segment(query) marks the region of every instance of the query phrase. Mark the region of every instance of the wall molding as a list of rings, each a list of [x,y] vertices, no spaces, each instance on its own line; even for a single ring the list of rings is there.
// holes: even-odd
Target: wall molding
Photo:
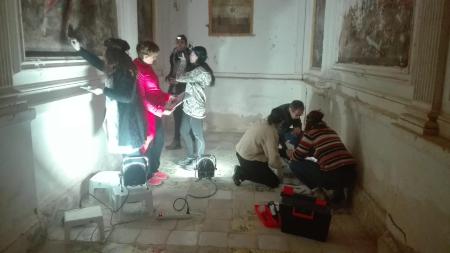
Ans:
[[[214,72],[215,77],[221,78],[225,78],[246,79],[263,79],[284,80],[302,80],[302,75],[294,74],[275,74],[255,73],[246,73],[226,72]]]

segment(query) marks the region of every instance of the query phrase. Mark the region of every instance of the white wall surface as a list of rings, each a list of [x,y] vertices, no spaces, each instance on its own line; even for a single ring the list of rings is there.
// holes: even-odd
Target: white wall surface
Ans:
[[[203,45],[208,51],[208,61],[216,76],[216,86],[208,89],[206,126],[210,130],[244,131],[249,120],[267,116],[273,107],[298,99],[303,100],[305,96],[304,85],[298,81],[301,77],[302,67],[303,38],[305,11],[304,7],[305,1],[288,0],[282,1],[259,0],[254,2],[253,36],[215,37],[208,36],[208,0],[181,1],[177,0],[169,1],[158,0],[156,7],[158,13],[156,41],[161,47],[157,68],[162,77],[170,71],[169,56],[175,44],[175,37],[179,34],[185,34],[192,46]]]
[[[422,137],[397,126],[396,122],[412,97],[413,87],[406,69],[363,66],[336,66],[336,60],[340,29],[339,13],[349,2],[327,2],[323,63],[322,71],[312,71],[309,67],[310,39],[314,1],[255,1],[254,22],[254,37],[209,37],[207,29],[208,17],[207,0],[179,1],[157,1],[159,13],[156,40],[163,45],[158,65],[161,75],[167,74],[169,67],[168,58],[176,34],[185,33],[193,45],[203,45],[208,49],[210,57],[209,62],[218,77],[216,86],[208,90],[208,105],[207,128],[212,130],[243,131],[249,121],[265,116],[273,106],[298,98],[306,103],[307,111],[320,108],[325,114],[325,120],[338,131],[343,140],[358,160],[359,184],[377,205],[381,207],[385,217],[377,221],[400,241],[420,252],[446,252],[449,248],[450,226],[441,224],[450,224],[450,200],[444,197],[450,193],[448,183],[450,163],[448,150]],[[297,80],[304,75],[314,76],[320,81],[307,84]],[[398,228],[391,222],[389,216],[406,235],[406,241]],[[448,72],[445,95],[449,90]],[[446,99],[444,107],[449,107]]]
[[[29,229],[29,227],[37,221],[37,217],[34,213],[38,206],[36,193],[35,173],[34,169],[33,152],[30,122],[35,117],[34,110],[28,110],[15,114],[14,117],[8,116],[0,116],[0,239],[0,250],[4,249],[8,246],[23,232]]]
[[[208,17],[208,0],[156,0],[156,30],[155,39],[161,49],[160,57],[155,68],[162,78],[170,71],[168,58],[177,34],[185,33],[192,44],[205,46],[209,53],[209,62],[217,77],[216,86],[208,89],[206,129],[214,131],[244,131],[251,120],[264,117],[277,105],[299,99],[306,103],[307,111],[320,108],[325,114],[325,120],[340,133],[341,137],[358,160],[359,183],[364,191],[382,208],[387,217],[380,222],[401,241],[404,240],[400,232],[389,221],[388,214],[406,234],[406,244],[421,252],[447,252],[450,247],[450,197],[449,180],[450,176],[449,148],[396,126],[399,115],[411,94],[411,87],[403,73],[397,74],[397,80],[385,78],[392,73],[385,73],[379,78],[359,73],[347,75],[345,81],[351,80],[344,86],[337,75],[326,76],[327,69],[322,70],[326,83],[307,83],[300,81],[303,74],[318,75],[310,72],[303,55],[308,55],[309,49],[303,46],[310,33],[305,31],[304,24],[311,24],[311,1],[285,0],[281,1],[255,0],[253,36],[243,37],[209,37],[207,29]],[[67,201],[68,206],[75,203],[78,194],[65,194],[73,189],[81,191],[82,180],[95,170],[109,169],[101,123],[104,109],[102,101],[85,94],[75,93],[64,99],[58,98],[53,102],[51,91],[46,102],[35,106],[37,115],[31,124],[31,131],[35,180],[35,195],[31,195],[28,188],[19,193],[27,200],[35,198],[38,208],[66,208],[49,204],[65,196],[73,201]],[[17,87],[48,82],[54,82],[62,85],[54,75],[64,69],[53,69],[51,74],[42,68],[29,70],[29,74],[18,73],[15,77]],[[27,126],[11,129],[0,128],[1,145],[12,143]],[[83,72],[90,74],[94,85],[101,81],[98,73],[82,66],[70,74],[75,79]],[[444,110],[449,113],[449,78],[450,68],[448,63],[444,97]],[[23,143],[16,143],[10,147],[15,151],[7,154],[2,146],[0,158],[23,152]],[[10,208],[21,208],[23,199],[17,199]],[[26,168],[27,164],[18,164],[14,171]],[[124,32],[125,39],[133,40],[133,35]],[[18,172],[11,175],[18,179],[22,178],[22,173]],[[367,80],[363,85],[351,85],[360,80]],[[333,55],[324,55],[324,59],[332,59]],[[0,225],[9,224],[2,219]],[[333,43],[333,38],[329,37],[328,43]],[[375,89],[365,89],[371,84]],[[28,211],[36,204],[29,204]],[[334,9],[328,9],[326,13],[332,13]],[[21,218],[18,213],[13,219]]]

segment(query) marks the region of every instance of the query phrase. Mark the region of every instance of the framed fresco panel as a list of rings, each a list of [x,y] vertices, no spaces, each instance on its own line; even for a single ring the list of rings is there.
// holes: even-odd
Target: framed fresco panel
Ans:
[[[137,9],[138,15],[138,41],[150,40],[151,42],[153,39],[153,11],[154,7],[153,0],[139,0],[137,1],[138,11]]]
[[[253,0],[209,0],[209,36],[249,36],[253,35]]]
[[[343,17],[342,28],[339,39],[339,48],[338,63],[367,65],[389,67],[395,67],[406,68],[409,64],[409,58],[412,34],[414,0],[357,0],[349,7]]]
[[[321,68],[322,60],[323,47],[324,29],[324,20],[325,14],[326,0],[315,0],[314,15],[313,35],[312,56],[311,66],[314,68]]]
[[[115,0],[98,0],[94,1],[84,0],[77,1],[65,0],[21,0],[21,16],[25,57],[55,57],[70,56],[75,55],[67,37],[67,30],[70,24],[74,29],[74,34],[86,48],[95,53],[100,55],[103,51],[103,41],[108,38],[117,36],[117,17],[116,4]]]

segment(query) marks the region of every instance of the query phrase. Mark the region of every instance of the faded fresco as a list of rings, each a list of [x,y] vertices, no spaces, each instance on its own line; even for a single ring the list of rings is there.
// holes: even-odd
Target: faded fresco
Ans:
[[[409,62],[409,56],[412,34],[413,10],[414,4],[414,0],[358,0],[355,4],[350,7],[343,18],[343,27],[340,35],[338,63],[355,63],[367,65],[388,66],[392,66],[404,68],[408,66]]]
[[[153,0],[139,0],[137,1],[138,7],[138,40],[141,41],[148,40],[152,41],[153,39]]]
[[[60,56],[69,55],[74,52],[67,39],[67,28],[70,24],[74,27],[75,34],[86,48],[100,55],[104,51],[103,42],[106,39],[117,35],[117,18],[115,0],[21,0],[24,41],[26,56]]]
[[[253,0],[209,0],[209,35],[251,35],[253,31]]]
[[[313,37],[312,60],[312,67],[321,68],[323,48],[324,28],[324,22],[325,12],[326,0],[316,0],[315,3],[314,28],[313,26]]]

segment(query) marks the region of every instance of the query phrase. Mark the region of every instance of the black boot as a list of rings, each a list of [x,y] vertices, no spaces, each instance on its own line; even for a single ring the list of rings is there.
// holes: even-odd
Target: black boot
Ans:
[[[234,168],[234,173],[232,177],[233,180],[236,186],[240,186],[242,181],[239,174],[240,166],[238,165],[237,164]]]

